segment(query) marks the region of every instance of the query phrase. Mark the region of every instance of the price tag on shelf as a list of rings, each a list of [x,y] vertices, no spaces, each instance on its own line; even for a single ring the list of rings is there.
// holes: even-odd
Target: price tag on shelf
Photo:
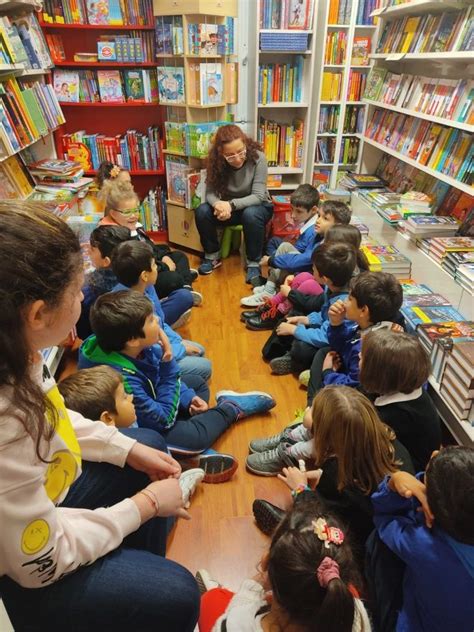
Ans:
[[[370,13],[370,17],[376,17],[382,14],[386,11],[387,7],[381,7],[377,9],[376,9]]]
[[[396,54],[391,54],[386,57],[386,61],[398,61],[402,60],[405,56],[405,53],[394,53]]]

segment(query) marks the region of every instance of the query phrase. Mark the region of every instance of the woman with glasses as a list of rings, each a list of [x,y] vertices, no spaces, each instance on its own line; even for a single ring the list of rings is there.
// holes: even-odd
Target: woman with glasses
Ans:
[[[247,269],[246,282],[250,283],[252,278],[260,276],[259,262],[262,256],[265,237],[265,228],[273,213],[273,209],[267,187],[267,161],[258,143],[250,138],[236,125],[227,125],[219,128],[209,152],[207,164],[207,179],[206,202],[196,209],[196,222],[204,252],[204,260],[198,270],[201,275],[209,274],[222,264],[220,257],[220,248],[217,233],[217,227],[242,224],[247,255]]]

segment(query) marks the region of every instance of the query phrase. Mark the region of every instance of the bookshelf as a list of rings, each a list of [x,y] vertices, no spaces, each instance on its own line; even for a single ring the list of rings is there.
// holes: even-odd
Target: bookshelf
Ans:
[[[308,147],[310,143],[310,130],[316,42],[315,27],[316,0],[305,0],[300,6],[301,14],[298,18],[289,14],[295,5],[290,3],[283,3],[278,7],[269,0],[257,0],[255,19],[255,37],[251,50],[255,52],[255,63],[248,71],[255,76],[255,85],[249,86],[250,96],[250,134],[261,143],[268,159],[268,175],[277,177],[268,187],[271,194],[292,191],[307,180],[305,175],[308,158]],[[289,28],[293,16],[295,21],[293,28]],[[286,7],[288,14],[283,13]]]
[[[313,101],[318,104],[314,109],[311,127],[315,132],[312,138],[309,151],[311,159],[308,163],[306,176],[307,181],[324,182],[335,188],[339,172],[348,169],[356,171],[360,168],[360,133],[364,128],[367,116],[367,105],[362,99],[363,90],[373,62],[371,58],[376,27],[369,15],[369,0],[325,0],[319,2],[317,18],[318,32],[324,35],[318,39],[316,54],[318,60],[313,93]]]
[[[232,54],[235,45],[233,20],[237,15],[237,0],[221,0],[214,2],[207,0],[175,0],[167,6],[161,0],[154,0],[154,12],[159,44],[157,59],[159,83],[164,87],[169,80],[181,83],[181,91],[169,96],[161,87],[160,102],[166,109],[165,122],[165,146],[164,150],[168,190],[167,206],[169,241],[202,253],[199,235],[195,223],[193,203],[191,194],[185,203],[184,196],[174,189],[175,169],[183,168],[182,177],[189,183],[188,175],[195,174],[195,191],[202,175],[203,161],[207,156],[210,139],[219,125],[229,121],[228,106],[237,102],[238,86],[238,69]],[[219,43],[211,44],[214,33],[218,33]],[[217,90],[210,89],[217,85]]]

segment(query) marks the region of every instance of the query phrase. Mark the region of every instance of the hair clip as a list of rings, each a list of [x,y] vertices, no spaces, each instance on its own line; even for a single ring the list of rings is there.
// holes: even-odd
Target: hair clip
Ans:
[[[116,178],[119,174],[121,170],[120,166],[116,165],[114,165],[111,170],[110,173],[111,178]]]
[[[333,527],[329,526],[325,518],[321,517],[316,520],[312,520],[312,525],[314,529],[314,533],[317,535],[318,539],[325,542],[325,547],[328,548],[330,543],[340,546],[344,541],[345,537],[343,531],[337,527]]]

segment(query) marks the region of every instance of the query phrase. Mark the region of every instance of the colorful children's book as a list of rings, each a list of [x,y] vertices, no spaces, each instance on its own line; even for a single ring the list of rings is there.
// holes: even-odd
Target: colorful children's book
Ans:
[[[184,69],[183,67],[162,66],[157,68],[158,78],[158,83],[159,103],[164,104],[172,105],[175,104],[185,104]]]
[[[363,37],[355,36],[353,40],[352,59],[352,65],[364,66],[369,64],[369,57],[371,50],[371,37]]]
[[[364,98],[367,99],[377,101],[379,100],[382,87],[384,83],[385,78],[387,74],[387,69],[378,67],[373,67],[368,77],[366,86],[364,94]]]
[[[125,88],[127,99],[127,101],[145,102],[145,91],[142,73],[141,69],[137,69],[129,70],[128,69],[124,71],[125,84]]]
[[[222,63],[200,63],[200,81],[201,99],[203,104],[219,104],[223,102],[223,88]]]
[[[198,27],[199,27],[200,43],[199,52],[200,56],[214,56],[218,54],[218,26],[214,24],[199,24]]]
[[[447,306],[451,303],[441,295],[434,293],[428,293],[426,294],[409,296],[405,297],[404,295],[403,306],[407,308],[414,307],[426,307],[443,306]]]
[[[462,321],[463,317],[453,306],[447,305],[449,306],[430,306],[421,308],[416,306],[410,307],[402,307],[401,312],[410,323],[415,327],[422,324],[429,323],[439,323],[447,321]]]
[[[79,103],[79,73],[72,71],[55,70],[53,74],[53,82],[55,94],[59,102],[66,102]]]
[[[123,25],[123,18],[119,0],[87,0],[87,13],[89,24],[94,25]]]
[[[116,70],[99,70],[97,73],[97,80],[98,78],[100,96],[102,102],[125,102],[122,86],[120,71]]]

